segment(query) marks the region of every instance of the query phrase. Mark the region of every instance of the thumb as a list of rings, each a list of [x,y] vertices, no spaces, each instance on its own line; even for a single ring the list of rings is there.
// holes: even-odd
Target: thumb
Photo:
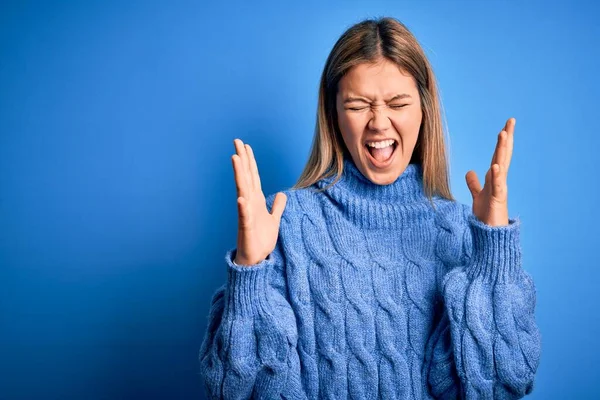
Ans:
[[[481,186],[476,173],[470,169],[465,176],[466,182],[469,189],[473,198],[482,190]]]
[[[272,207],[271,213],[277,220],[278,221],[280,220],[285,208],[287,201],[287,196],[282,192],[280,192],[276,194]]]

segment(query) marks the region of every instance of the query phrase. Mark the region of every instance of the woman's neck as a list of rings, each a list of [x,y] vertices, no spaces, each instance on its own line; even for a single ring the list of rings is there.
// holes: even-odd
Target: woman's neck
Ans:
[[[387,185],[380,185],[372,182],[361,173],[351,158],[344,157],[343,172],[339,181],[325,191],[326,193],[348,219],[358,226],[366,228],[385,228],[392,229],[406,223],[418,216],[413,212],[419,210],[430,211],[432,207],[424,193],[422,181],[422,167],[418,164],[409,164],[396,180],[392,183]],[[333,182],[335,176],[317,182],[317,187],[322,188]]]

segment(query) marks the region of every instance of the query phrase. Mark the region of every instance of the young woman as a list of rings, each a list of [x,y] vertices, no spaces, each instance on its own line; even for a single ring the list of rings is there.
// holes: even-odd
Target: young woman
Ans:
[[[465,175],[473,200],[472,207],[455,202],[450,192],[441,113],[434,74],[418,42],[402,23],[392,18],[363,21],[349,28],[338,40],[328,58],[321,78],[315,135],[309,160],[297,184],[289,190],[265,198],[251,147],[236,138],[233,161],[239,219],[237,246],[226,253],[228,280],[213,296],[207,331],[200,352],[201,373],[207,394],[212,398],[317,399],[423,399],[427,398],[518,399],[531,392],[541,353],[541,338],[534,316],[536,297],[534,282],[521,265],[520,219],[508,217],[506,179],[512,153],[515,122],[511,117],[500,132],[483,188],[473,170]]]

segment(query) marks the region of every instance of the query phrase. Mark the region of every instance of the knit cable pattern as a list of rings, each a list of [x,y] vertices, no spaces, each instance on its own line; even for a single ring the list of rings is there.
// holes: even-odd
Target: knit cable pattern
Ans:
[[[213,399],[346,399],[519,398],[531,392],[540,357],[541,339],[534,317],[535,289],[532,278],[522,269],[519,236],[520,220],[514,217],[506,227],[488,227],[471,214],[469,206],[435,197],[433,208],[423,193],[421,167],[411,163],[394,183],[380,187],[367,180],[349,159],[345,159],[343,179],[320,194],[313,189],[326,186],[333,178],[324,179],[311,188],[285,191],[289,199],[283,215],[277,247],[266,260],[254,266],[234,265],[235,247],[224,255],[229,279],[213,296],[205,335],[200,352],[200,371],[207,395]],[[270,209],[274,199],[274,193],[266,199]]]

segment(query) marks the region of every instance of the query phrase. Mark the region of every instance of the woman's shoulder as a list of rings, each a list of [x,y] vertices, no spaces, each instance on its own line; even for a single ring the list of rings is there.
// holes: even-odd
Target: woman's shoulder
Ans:
[[[452,200],[444,198],[435,198],[435,225],[437,229],[436,248],[436,252],[440,258],[449,265],[459,265],[463,263],[466,257],[470,256],[469,244],[471,233],[468,223],[471,212],[471,206],[456,200]]]
[[[437,196],[434,196],[433,200],[435,205],[434,210],[436,223],[441,226],[449,228],[449,225],[456,226],[464,226],[468,218],[471,211],[471,207],[459,201],[453,199],[449,199]]]

